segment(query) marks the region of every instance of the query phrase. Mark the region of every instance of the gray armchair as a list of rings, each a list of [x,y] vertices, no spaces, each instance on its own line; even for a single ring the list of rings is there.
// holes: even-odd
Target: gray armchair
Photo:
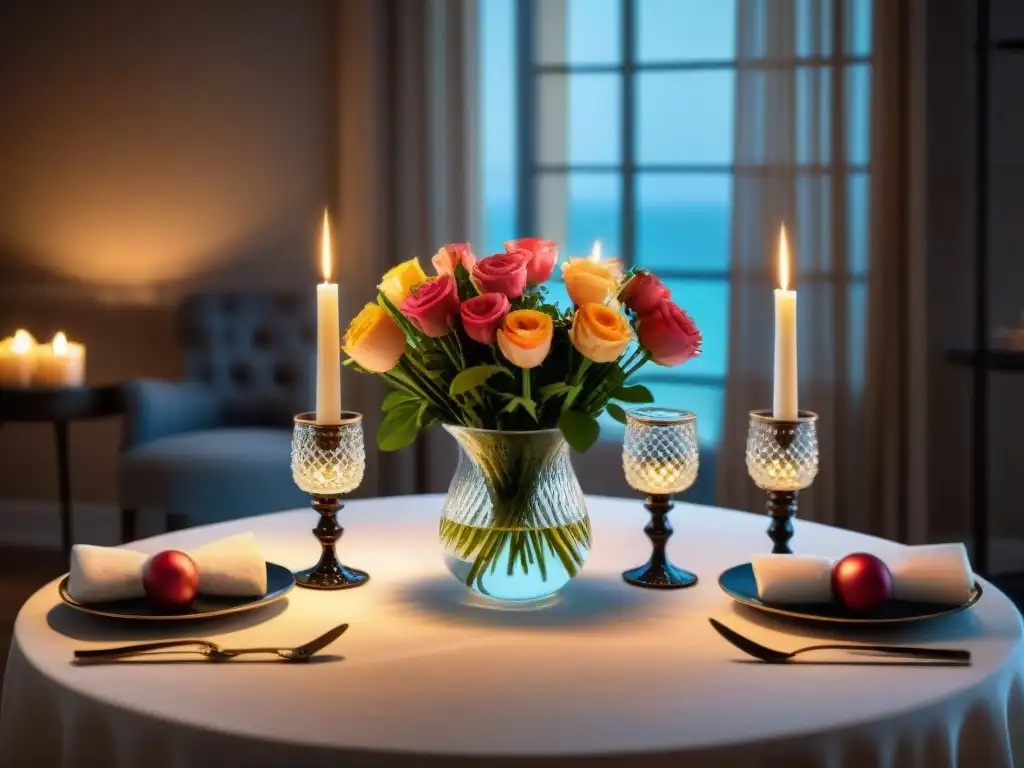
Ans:
[[[219,295],[194,295],[181,304],[177,317],[178,336],[187,362],[187,379],[181,382],[137,381],[125,385],[125,432],[119,470],[123,540],[134,540],[137,511],[154,510],[166,514],[169,527],[176,528],[302,506],[309,501],[292,482],[289,461],[292,416],[313,406],[315,383],[315,310],[313,304],[287,295]]]

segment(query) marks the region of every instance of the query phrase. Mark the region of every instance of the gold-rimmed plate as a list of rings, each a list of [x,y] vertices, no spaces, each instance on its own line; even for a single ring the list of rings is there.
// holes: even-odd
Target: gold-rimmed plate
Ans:
[[[260,597],[222,597],[198,595],[195,601],[187,608],[177,612],[161,611],[144,598],[95,603],[82,603],[73,599],[68,592],[69,576],[65,576],[60,583],[58,589],[62,602],[71,608],[84,613],[107,618],[155,621],[172,621],[204,619],[258,609],[282,599],[295,585],[295,579],[291,571],[279,565],[267,561],[267,591]]]
[[[970,598],[962,604],[952,606],[896,600],[888,600],[879,610],[867,615],[853,612],[837,601],[826,603],[773,605],[762,602],[759,597],[751,563],[744,563],[725,570],[719,577],[719,585],[725,593],[738,602],[755,609],[792,618],[822,622],[863,625],[896,624],[933,619],[957,613],[974,605],[982,595],[981,585],[976,582]]]

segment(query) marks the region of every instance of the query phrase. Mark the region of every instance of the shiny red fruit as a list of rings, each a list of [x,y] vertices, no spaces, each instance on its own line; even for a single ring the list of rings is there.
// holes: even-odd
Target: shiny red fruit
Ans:
[[[885,563],[876,556],[866,553],[854,553],[843,558],[834,565],[832,572],[832,586],[835,596],[850,610],[862,613],[869,613],[881,607],[892,596],[892,580],[890,572]]]
[[[198,570],[193,560],[185,552],[174,550],[167,550],[154,555],[146,565],[143,576],[143,584],[148,599],[159,608],[168,609],[180,609],[192,603],[197,593],[199,582]]]

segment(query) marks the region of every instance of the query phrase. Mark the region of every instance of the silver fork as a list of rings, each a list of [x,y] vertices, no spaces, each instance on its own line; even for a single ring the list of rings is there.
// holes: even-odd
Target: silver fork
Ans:
[[[193,652],[202,654],[211,661],[222,661],[246,654],[273,654],[286,661],[298,662],[307,661],[316,653],[329,645],[345,633],[349,626],[346,622],[303,645],[291,648],[271,647],[225,648],[210,641],[198,639],[188,639],[152,642],[104,649],[76,650],[74,656],[76,661],[85,662],[97,662],[121,659],[161,650],[180,648],[185,652]]]

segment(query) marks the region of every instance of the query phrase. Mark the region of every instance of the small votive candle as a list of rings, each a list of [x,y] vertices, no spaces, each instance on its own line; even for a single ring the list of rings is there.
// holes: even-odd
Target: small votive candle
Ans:
[[[31,386],[37,355],[36,351],[37,347],[36,341],[29,332],[23,329],[18,329],[13,337],[9,337],[0,341],[0,387],[23,388]]]
[[[80,386],[84,383],[86,351],[83,344],[68,341],[64,332],[57,332],[50,343],[38,348],[33,382],[36,387],[55,388]]]

